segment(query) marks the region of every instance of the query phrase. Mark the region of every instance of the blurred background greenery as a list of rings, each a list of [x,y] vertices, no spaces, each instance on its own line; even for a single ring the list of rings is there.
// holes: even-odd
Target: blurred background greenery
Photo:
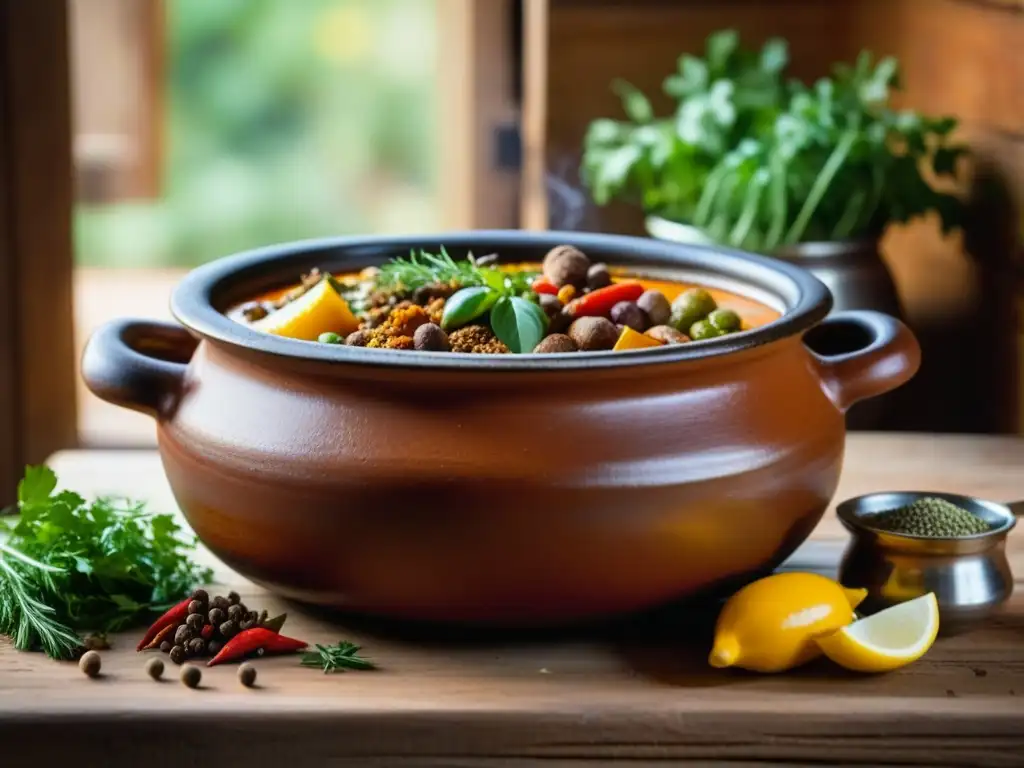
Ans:
[[[435,73],[436,21],[434,0],[169,0],[167,10],[165,135],[163,189],[158,199],[76,207],[76,258],[79,265],[130,267],[193,266],[238,250],[294,239],[349,233],[429,230],[438,222],[436,148],[437,123]]]

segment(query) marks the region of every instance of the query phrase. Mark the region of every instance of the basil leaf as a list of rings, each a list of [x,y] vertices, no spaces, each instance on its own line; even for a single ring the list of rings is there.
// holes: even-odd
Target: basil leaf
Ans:
[[[548,320],[544,310],[537,304],[518,297],[501,297],[491,310],[491,326],[496,336],[509,347],[513,353],[524,353],[531,352],[543,338],[547,330]]]
[[[479,271],[485,286],[500,293],[504,291],[506,286],[506,279],[505,274],[502,270],[492,267],[487,267],[479,269]]]
[[[479,317],[492,307],[499,296],[497,292],[486,286],[475,286],[461,289],[451,296],[446,303],[441,321],[441,327],[446,331],[460,327]]]

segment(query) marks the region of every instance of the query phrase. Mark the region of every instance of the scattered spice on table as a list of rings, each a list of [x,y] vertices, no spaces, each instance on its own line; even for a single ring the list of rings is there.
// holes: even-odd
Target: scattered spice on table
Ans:
[[[377,667],[371,660],[359,655],[362,646],[346,641],[339,641],[337,645],[327,646],[317,644],[314,651],[305,652],[302,656],[301,665],[306,667],[321,668],[325,674],[349,669],[360,670],[371,670]]]
[[[181,681],[186,687],[194,689],[198,687],[201,681],[202,673],[198,666],[187,664],[182,667],[180,676]]]
[[[160,680],[164,672],[164,663],[158,658],[151,658],[146,663],[145,668],[148,675],[155,680]]]
[[[905,506],[870,515],[865,520],[870,526],[876,529],[893,533],[935,538],[953,538],[981,534],[990,530],[990,525],[979,516],[949,501],[933,497],[923,497]]]
[[[172,663],[181,664],[190,658],[215,657],[225,649],[231,640],[250,629],[260,628],[271,634],[278,634],[287,618],[286,613],[269,619],[266,610],[261,612],[251,611],[243,604],[237,592],[232,591],[226,596],[210,596],[206,590],[197,589],[192,594],[165,613],[147,632],[138,646],[138,650],[158,649],[169,654]]]
[[[251,664],[247,662],[239,666],[237,674],[239,682],[244,686],[250,688],[254,686],[257,678],[257,669]]]
[[[100,655],[97,651],[88,651],[79,659],[79,668],[88,678],[95,678],[99,676],[102,665],[102,661]]]

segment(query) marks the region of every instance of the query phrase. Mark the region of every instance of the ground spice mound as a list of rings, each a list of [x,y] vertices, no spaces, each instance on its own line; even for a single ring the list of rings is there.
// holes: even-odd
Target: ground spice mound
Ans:
[[[410,350],[414,348],[413,336],[417,328],[426,323],[432,321],[431,316],[426,309],[410,302],[402,302],[389,312],[386,319],[379,325],[369,331],[370,338],[365,346],[371,348],[402,349]]]
[[[508,353],[509,349],[504,343],[498,340],[490,329],[482,325],[467,325],[449,334],[449,343],[453,352],[488,354]]]
[[[987,522],[971,512],[943,499],[927,497],[917,500],[906,506],[871,515],[864,520],[873,528],[894,533],[937,538],[952,538],[986,533],[991,528]]]

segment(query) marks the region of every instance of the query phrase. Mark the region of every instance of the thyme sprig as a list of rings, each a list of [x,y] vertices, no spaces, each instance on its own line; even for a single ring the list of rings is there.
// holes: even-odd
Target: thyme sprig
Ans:
[[[377,287],[384,289],[413,291],[422,286],[449,283],[457,287],[486,286],[515,293],[522,293],[529,289],[531,282],[538,272],[526,270],[504,270],[490,264],[489,257],[476,257],[470,252],[465,260],[455,260],[442,245],[436,254],[423,250],[411,251],[408,258],[398,257],[382,265],[376,279]]]
[[[337,645],[327,646],[316,644],[316,650],[303,653],[301,659],[302,666],[322,669],[325,674],[342,671],[349,669],[360,670],[371,670],[376,668],[375,664],[370,660],[359,655],[362,646],[346,641],[339,641]]]

